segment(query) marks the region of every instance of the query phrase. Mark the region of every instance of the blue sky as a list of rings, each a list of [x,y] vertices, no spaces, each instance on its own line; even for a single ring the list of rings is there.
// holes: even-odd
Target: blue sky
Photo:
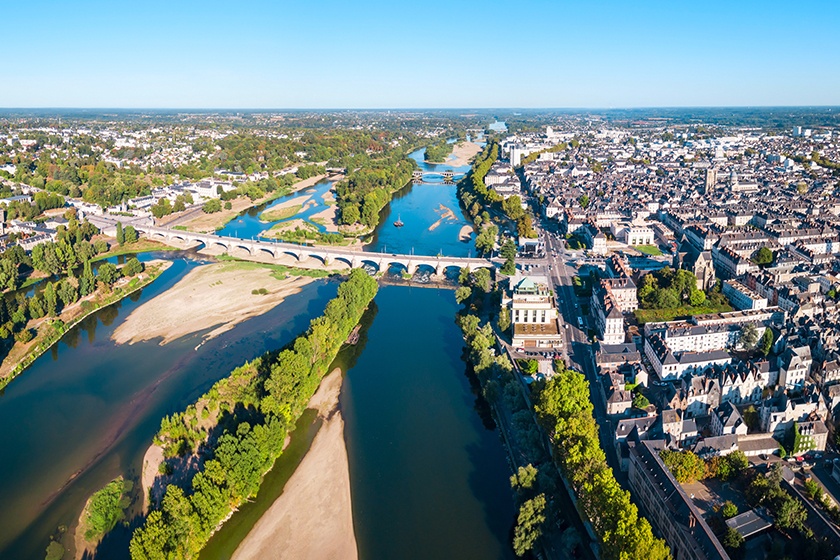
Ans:
[[[28,0],[7,2],[4,7],[3,60],[0,73],[0,107],[332,108],[467,107],[618,107],[784,105],[840,105],[840,6],[835,2],[789,2],[741,0],[693,2],[670,1],[493,1],[427,0],[423,2],[373,1],[231,1],[145,0],[141,2]]]

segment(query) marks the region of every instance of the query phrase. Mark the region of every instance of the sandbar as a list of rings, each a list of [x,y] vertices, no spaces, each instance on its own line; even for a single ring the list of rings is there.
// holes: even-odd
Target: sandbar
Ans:
[[[250,263],[224,262],[197,267],[183,278],[173,287],[134,310],[114,332],[110,338],[119,344],[132,343],[160,338],[162,345],[190,334],[214,327],[212,331],[204,335],[206,340],[229,330],[239,323],[267,312],[281,303],[288,296],[296,293],[313,279],[306,277],[290,277],[282,281],[273,277],[271,269],[256,267]],[[266,289],[267,294],[253,294],[252,290]]]
[[[309,217],[314,222],[319,223],[318,220],[323,224],[326,231],[332,233],[337,233],[339,229],[337,222],[337,206],[329,206],[329,207]]]
[[[344,436],[344,423],[338,401],[342,380],[341,371],[337,369],[324,378],[309,406],[318,410],[323,422],[309,450],[279,496],[247,535],[232,556],[233,560],[262,559],[266,558],[304,560],[352,560],[358,558],[358,554],[353,525],[348,459]]]
[[[455,167],[460,167],[469,165],[471,161],[483,148],[474,142],[461,141],[455,144],[452,153],[445,163]]]

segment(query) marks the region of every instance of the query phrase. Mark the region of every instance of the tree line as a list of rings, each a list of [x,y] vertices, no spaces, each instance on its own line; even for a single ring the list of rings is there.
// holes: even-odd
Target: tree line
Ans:
[[[328,303],[322,316],[312,320],[308,330],[282,351],[267,354],[234,370],[231,376],[218,382],[196,403],[183,412],[164,418],[155,441],[163,446],[166,455],[203,452],[206,458],[201,471],[194,475],[186,492],[178,485],[168,484],[159,506],[150,513],[143,524],[134,533],[130,545],[131,559],[195,558],[222,520],[247,499],[256,494],[263,476],[281,453],[288,430],[297,421],[343,343],[358,323],[377,291],[377,282],[361,270],[356,268],[339,287],[337,296]],[[224,432],[216,440],[210,436],[213,428],[203,427],[198,420],[211,415],[218,420],[217,426],[224,426]]]
[[[553,442],[555,460],[574,490],[578,500],[578,509],[591,523],[595,533],[599,538],[602,557],[607,560],[616,560],[628,558],[657,560],[671,558],[667,544],[654,536],[649,522],[639,514],[637,506],[631,502],[629,493],[620,486],[607,462],[598,437],[598,427],[594,418],[589,385],[583,374],[572,370],[562,369],[548,381],[538,395],[536,407],[539,419]]]
[[[91,263],[94,256],[108,251],[108,244],[103,239],[91,244],[90,239],[98,232],[97,228],[88,222],[80,223],[73,218],[67,226],[59,226],[55,243],[51,241],[34,246],[30,257],[18,244],[0,254],[0,288],[12,291],[18,288],[20,275],[36,270],[52,276],[67,274],[66,278],[46,282],[42,290],[37,290],[29,297],[22,293],[0,297],[0,336],[8,350],[11,339],[23,343],[28,342],[35,336],[27,327],[28,321],[48,317],[56,317],[68,306],[93,293],[97,288],[97,283],[107,288],[111,286],[122,276],[133,276],[143,271],[144,267],[136,258],[130,259],[120,268],[110,263],[100,264],[95,274]],[[136,232],[128,225],[128,235],[136,240]]]

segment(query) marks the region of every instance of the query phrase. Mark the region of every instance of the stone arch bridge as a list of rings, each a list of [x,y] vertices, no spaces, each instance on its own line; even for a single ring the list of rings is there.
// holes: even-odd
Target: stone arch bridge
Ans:
[[[183,243],[203,243],[207,248],[220,247],[230,254],[237,252],[237,258],[255,257],[269,255],[275,259],[288,255],[293,257],[299,262],[307,261],[310,268],[323,267],[336,263],[343,263],[352,269],[370,265],[381,271],[385,271],[390,267],[395,265],[404,268],[407,273],[412,275],[423,266],[430,269],[437,275],[442,275],[447,268],[455,267],[460,268],[468,267],[472,269],[483,268],[495,269],[497,262],[491,259],[378,253],[366,251],[355,251],[339,248],[309,246],[263,240],[249,240],[239,238],[197,233],[160,227],[136,224],[135,229],[151,239],[165,242],[170,241],[179,241]]]

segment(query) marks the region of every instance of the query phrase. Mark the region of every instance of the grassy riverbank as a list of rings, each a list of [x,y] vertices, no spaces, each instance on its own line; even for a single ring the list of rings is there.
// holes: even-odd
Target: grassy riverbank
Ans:
[[[130,254],[138,254],[150,252],[165,251],[177,251],[178,249],[150,239],[145,238],[141,238],[133,243],[127,243],[123,245],[113,244],[108,251],[93,258],[92,262],[99,261],[114,257]]]
[[[51,319],[47,318],[30,321],[27,327],[37,332],[31,341],[26,343],[16,342],[0,366],[0,390],[27,368],[39,357],[59,341],[64,334],[94,312],[117,302],[148,285],[172,264],[168,260],[155,263],[147,263],[145,271],[134,277],[121,279],[111,288],[100,285],[95,292],[66,307],[57,318]]]

